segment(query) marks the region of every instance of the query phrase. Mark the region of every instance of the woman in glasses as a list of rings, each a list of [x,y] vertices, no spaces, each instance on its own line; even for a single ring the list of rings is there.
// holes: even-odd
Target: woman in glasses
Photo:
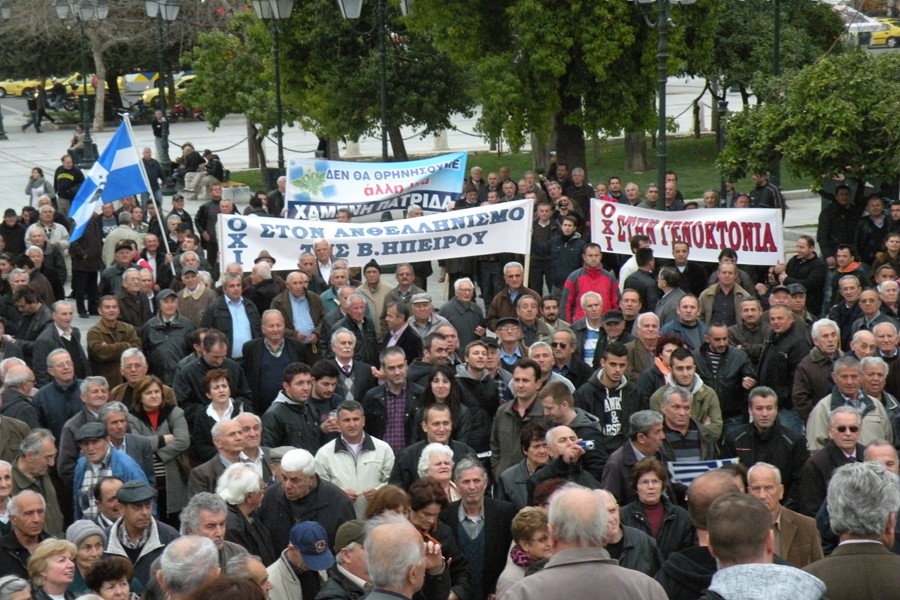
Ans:
[[[645,458],[635,464],[632,471],[631,486],[638,499],[621,507],[620,512],[622,525],[636,528],[652,536],[664,558],[670,554],[693,545],[696,535],[688,512],[668,498],[665,493],[668,480],[666,468],[660,461],[654,458]]]

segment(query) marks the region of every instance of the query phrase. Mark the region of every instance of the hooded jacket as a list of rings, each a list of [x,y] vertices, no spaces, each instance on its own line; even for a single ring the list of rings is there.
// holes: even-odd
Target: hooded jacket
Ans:
[[[663,587],[670,600],[697,600],[708,586],[717,569],[716,559],[709,553],[707,546],[694,546],[671,554],[654,577]]]
[[[493,422],[493,416],[500,404],[500,398],[497,384],[485,369],[480,379],[473,378],[467,369],[465,364],[459,364],[456,370],[456,380],[460,387],[463,404],[468,407],[471,418],[471,425],[467,443],[479,453],[485,452],[490,449],[490,435]]]
[[[717,440],[721,435],[723,428],[723,420],[719,400],[714,390],[705,384],[699,375],[695,373],[693,381],[689,389],[693,396],[691,411],[692,417],[704,426]],[[661,387],[650,397],[650,408],[659,412],[665,387]],[[666,386],[678,385],[670,373],[665,379]]]
[[[604,372],[601,368],[589,378],[588,382],[579,388],[574,395],[576,406],[596,417],[602,433],[602,439],[607,453],[611,453],[621,446],[627,438],[627,425],[632,414],[640,410],[640,400],[637,388],[623,376],[618,386],[613,389],[605,386],[600,380]]]
[[[739,597],[743,600],[819,600],[825,596],[826,586],[824,582],[812,575],[794,567],[777,564],[741,564],[719,570],[713,576],[709,589],[725,598],[735,598]]]

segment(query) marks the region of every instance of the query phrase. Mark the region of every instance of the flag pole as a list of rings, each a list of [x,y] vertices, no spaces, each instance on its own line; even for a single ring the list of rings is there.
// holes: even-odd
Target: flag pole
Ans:
[[[134,138],[129,115],[123,115],[123,122],[125,123],[128,134],[138,160],[138,164],[151,201],[156,204],[142,158],[139,154],[136,146],[133,142]],[[168,241],[167,229],[161,218],[161,206],[156,205],[157,218],[160,225],[161,235],[166,253],[167,258],[171,255],[171,251]],[[170,260],[169,265],[174,279],[176,272],[174,265]]]

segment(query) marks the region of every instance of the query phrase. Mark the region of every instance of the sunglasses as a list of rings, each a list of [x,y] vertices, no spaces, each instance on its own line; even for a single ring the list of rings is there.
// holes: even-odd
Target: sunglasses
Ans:
[[[568,344],[567,343],[557,342],[553,342],[549,345],[554,348],[564,348],[562,349],[568,348]]]
[[[859,426],[848,426],[842,425],[840,426],[831,426],[832,429],[834,429],[840,433],[845,433],[849,430],[851,433],[855,433],[859,432],[860,428]]]

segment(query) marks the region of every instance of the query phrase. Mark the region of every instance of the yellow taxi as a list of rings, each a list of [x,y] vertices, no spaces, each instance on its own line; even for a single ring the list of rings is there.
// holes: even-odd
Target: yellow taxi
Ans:
[[[13,96],[23,96],[30,91],[39,88],[41,82],[37,80],[17,80],[7,79],[0,82],[0,98],[4,97],[8,95]]]
[[[52,81],[48,81],[45,87],[48,91],[57,83],[63,84],[68,92],[78,95],[83,95],[85,87],[82,82],[81,74],[76,72],[69,76]],[[94,78],[94,74],[88,74],[87,79],[87,95],[94,95],[96,91],[92,83]],[[117,78],[117,85],[120,91],[125,90],[125,79],[121,76]],[[108,85],[104,80],[104,89],[109,90]]]
[[[882,18],[875,19],[884,25],[883,29],[871,33],[871,37],[870,46],[876,46],[885,45],[891,48],[897,47],[900,42],[900,20],[896,19]]]
[[[195,75],[183,75],[176,81],[174,86],[176,99],[182,98],[186,89],[194,79]],[[158,87],[154,87],[144,91],[141,98],[144,103],[149,106],[153,106],[156,104],[159,91]]]

